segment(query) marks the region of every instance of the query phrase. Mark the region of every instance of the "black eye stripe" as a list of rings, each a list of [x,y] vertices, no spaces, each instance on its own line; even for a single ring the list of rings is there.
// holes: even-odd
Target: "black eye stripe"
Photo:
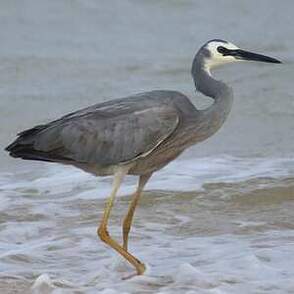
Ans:
[[[228,49],[222,46],[218,46],[220,47],[217,47],[217,51],[223,55],[224,56],[234,56],[238,55],[238,54],[240,50],[238,49]]]
[[[217,47],[217,51],[220,53],[224,56],[230,55],[231,52],[232,51],[222,46],[218,46],[220,47]]]

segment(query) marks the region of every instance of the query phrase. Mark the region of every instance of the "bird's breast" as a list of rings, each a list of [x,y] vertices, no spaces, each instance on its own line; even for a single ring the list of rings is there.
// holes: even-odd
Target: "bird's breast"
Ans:
[[[161,169],[162,168],[175,159],[182,153],[183,149],[176,148],[175,146],[169,146],[165,145],[167,146],[161,146],[152,151],[151,153],[144,157],[141,157],[135,160],[133,167],[130,169],[129,174],[136,175],[141,175],[154,172]]]

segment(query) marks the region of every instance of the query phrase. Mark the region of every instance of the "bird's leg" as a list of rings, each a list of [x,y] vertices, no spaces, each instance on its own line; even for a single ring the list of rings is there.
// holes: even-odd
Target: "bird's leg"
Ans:
[[[152,173],[140,176],[139,181],[138,187],[131,201],[128,212],[124,219],[123,224],[123,248],[128,251],[128,237],[131,226],[134,213],[136,207],[139,199],[144,187],[151,176],[153,174],[150,174]]]
[[[114,178],[112,190],[111,194],[105,208],[101,224],[100,225],[97,230],[97,233],[101,240],[107,244],[115,250],[131,263],[136,269],[138,275],[143,274],[145,270],[145,265],[132,255],[115,241],[109,235],[107,228],[108,221],[118,188],[120,187],[122,181],[128,170],[126,169],[120,169],[115,173]]]

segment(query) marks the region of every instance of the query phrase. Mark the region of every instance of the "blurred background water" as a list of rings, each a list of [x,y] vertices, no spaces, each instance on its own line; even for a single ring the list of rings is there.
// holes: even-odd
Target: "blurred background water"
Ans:
[[[293,213],[294,179],[294,108],[293,79],[294,73],[293,2],[289,0],[282,1],[203,1],[104,0],[17,1],[0,1],[0,143],[1,151],[14,137],[17,132],[43,122],[47,122],[71,111],[102,101],[154,89],[169,89],[183,92],[200,108],[208,105],[211,100],[195,93],[190,73],[192,59],[199,47],[209,39],[218,38],[230,41],[243,48],[281,59],[285,64],[277,66],[256,63],[232,65],[214,74],[234,87],[235,99],[232,113],[222,129],[212,138],[190,149],[176,161],[151,179],[138,209],[131,237],[131,251],[148,264],[149,272],[143,277],[122,281],[121,277],[132,270],[96,238],[96,229],[111,182],[110,178],[96,178],[68,167],[11,159],[4,151],[0,152],[0,293],[134,293],[254,293],[294,293],[294,218]],[[127,208],[136,179],[129,177],[123,187],[115,209],[111,230],[116,237],[120,238],[120,221]]]

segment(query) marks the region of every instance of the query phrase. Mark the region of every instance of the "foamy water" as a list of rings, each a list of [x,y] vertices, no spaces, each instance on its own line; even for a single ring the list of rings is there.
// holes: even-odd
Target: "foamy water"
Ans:
[[[97,239],[96,228],[101,217],[105,201],[110,189],[111,178],[96,178],[76,169],[55,165],[42,165],[37,174],[0,174],[2,200],[0,208],[2,223],[0,230],[0,280],[11,285],[15,284],[36,293],[72,293],[77,290],[86,293],[254,293],[284,293],[293,291],[294,257],[293,209],[294,187],[293,183],[294,159],[237,158],[229,156],[176,161],[155,175],[148,185],[137,210],[130,241],[130,250],[147,264],[148,269],[146,275],[126,280],[121,280],[135,271],[114,252]],[[121,219],[126,212],[130,197],[119,197],[114,208],[109,231],[121,241]],[[120,192],[120,196],[128,195],[135,189],[135,177],[128,177]]]
[[[69,0],[49,1],[0,1],[0,150],[4,149],[15,137],[16,132],[55,119],[71,111],[110,99],[124,97],[135,93],[157,89],[177,90],[186,94],[197,107],[207,106],[211,101],[196,93],[190,74],[191,62],[197,49],[209,39],[219,38],[231,41],[242,48],[281,59],[282,66],[257,63],[241,63],[213,73],[233,87],[235,96],[232,112],[222,129],[210,139],[188,150],[180,158],[152,177],[138,207],[130,237],[130,251],[147,264],[148,270],[144,276],[123,280],[135,271],[97,238],[96,231],[111,184],[111,177],[95,178],[74,168],[12,159],[4,151],[0,153],[0,293],[32,293],[37,294],[58,293],[176,293],[230,293],[294,293],[294,235],[294,162],[294,98],[293,79],[294,73],[293,0],[229,1],[199,1]],[[136,185],[136,178],[127,176],[119,193],[110,222],[110,232],[116,239],[121,240],[121,223]]]
[[[166,168],[155,173],[151,181],[147,184],[146,189],[159,190],[182,191],[188,191],[201,190],[204,183],[228,183],[239,182],[257,178],[285,178],[294,175],[294,158],[238,158],[225,155],[217,158],[209,157],[185,160],[178,160],[171,163]],[[107,177],[101,177],[97,178],[73,167],[64,166],[57,164],[49,164],[45,165],[41,164],[37,171],[27,170],[23,170],[19,173],[4,173],[0,174],[0,178],[1,190],[14,195],[33,189],[35,193],[54,195],[74,192],[79,189],[88,190],[77,194],[84,199],[103,199],[108,195],[113,176]],[[137,177],[127,176],[123,185],[118,194],[126,195],[131,193],[135,190],[137,182]]]

